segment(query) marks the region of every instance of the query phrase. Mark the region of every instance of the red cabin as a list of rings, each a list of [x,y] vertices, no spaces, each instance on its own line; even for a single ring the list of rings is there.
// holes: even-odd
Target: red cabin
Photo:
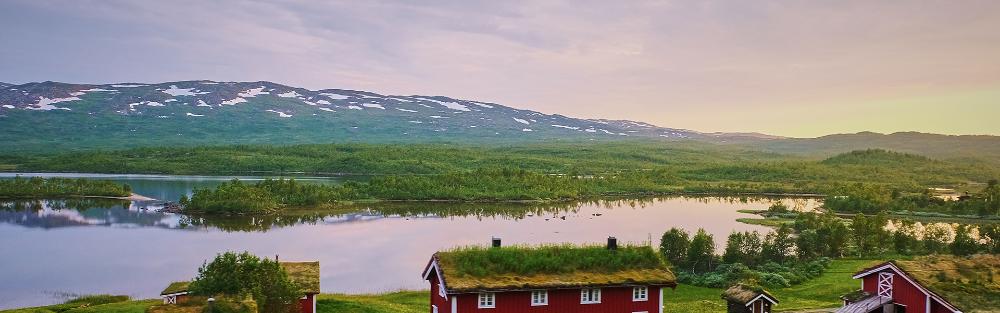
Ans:
[[[287,274],[290,280],[302,291],[303,295],[299,302],[299,312],[304,313],[316,313],[316,295],[320,293],[320,279],[319,275],[320,271],[319,262],[280,262],[280,264]],[[190,281],[172,283],[160,294],[164,305],[173,305],[186,303],[190,297],[189,290]]]
[[[980,255],[969,257],[943,256],[929,256],[910,261],[889,261],[858,272],[853,277],[861,280],[861,289],[842,297],[845,304],[837,313],[950,313],[973,312],[1000,312],[996,299],[1000,299],[1000,290],[993,284],[984,283],[1000,273],[1000,255]],[[974,294],[970,294],[969,290],[977,290]]]
[[[513,312],[523,313],[540,312],[572,312],[576,313],[605,312],[626,312],[662,313],[664,287],[676,288],[676,279],[651,247],[624,247],[619,250],[611,238],[612,245],[608,249],[601,247],[547,246],[543,247],[467,248],[435,253],[424,270],[423,276],[430,284],[430,313],[443,313],[490,312],[494,313]],[[595,258],[614,258],[618,255],[641,256],[636,264],[619,264],[615,270],[608,270],[597,264],[582,264],[572,258],[582,253]],[[549,261],[565,262],[569,270],[551,269],[547,271],[539,271],[519,263],[529,259],[545,259]],[[513,258],[491,257],[492,253],[518,256]],[[491,272],[467,272],[469,268],[493,270]],[[475,264],[462,266],[461,262],[472,262]]]

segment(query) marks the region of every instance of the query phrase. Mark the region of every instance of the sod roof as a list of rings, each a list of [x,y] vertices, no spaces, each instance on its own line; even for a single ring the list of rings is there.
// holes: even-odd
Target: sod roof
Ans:
[[[938,255],[922,257],[912,260],[890,261],[921,285],[963,311],[968,313],[981,312],[1000,312],[1000,255],[976,255],[968,257],[945,255]]]
[[[166,288],[161,292],[161,295],[165,295],[177,293],[182,292],[187,292],[189,289],[190,281],[183,281],[181,282],[173,282]]]
[[[290,280],[301,290],[305,293],[309,293],[318,294],[320,291],[320,267],[319,262],[281,262],[282,267],[284,268],[288,275]]]
[[[746,304],[762,294],[775,302],[779,301],[765,290],[759,287],[752,287],[742,284],[737,284],[725,290],[722,295],[722,298],[729,301],[737,302],[741,304]]]
[[[676,287],[676,278],[656,252],[649,246],[624,246],[612,251],[600,246],[549,245],[536,247],[518,246],[494,248],[466,247],[435,253],[432,263],[437,265],[447,290],[454,293],[494,290],[553,289],[594,286],[658,285]]]
[[[290,281],[303,292],[309,294],[316,294],[320,293],[320,269],[319,262],[280,262],[281,265],[288,275]],[[160,295],[164,295],[182,292],[187,292],[191,281],[189,281],[171,283]]]

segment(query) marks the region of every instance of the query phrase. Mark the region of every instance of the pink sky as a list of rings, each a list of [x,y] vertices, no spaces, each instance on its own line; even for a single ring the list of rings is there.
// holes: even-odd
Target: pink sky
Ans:
[[[483,100],[567,116],[642,120],[663,126],[708,131],[753,131],[790,136],[809,136],[858,131],[918,131],[955,134],[1000,134],[1000,34],[1000,1],[633,1],[424,1],[95,1],[13,0],[0,3],[0,34],[7,48],[0,50],[0,81],[16,83],[50,80],[70,82],[152,82],[201,79],[236,81],[266,80],[309,88],[349,88],[396,94],[438,95]]]

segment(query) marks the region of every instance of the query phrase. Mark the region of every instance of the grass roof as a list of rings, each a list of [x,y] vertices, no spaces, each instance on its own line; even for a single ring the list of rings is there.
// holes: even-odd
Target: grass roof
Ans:
[[[161,295],[165,295],[189,291],[189,286],[191,282],[189,281],[184,281],[180,282],[173,282],[166,288],[161,292]]]
[[[761,287],[753,287],[742,284],[737,284],[725,290],[722,295],[723,299],[740,303],[741,304],[745,304],[762,294],[766,294],[770,298],[778,302],[773,296]]]
[[[899,267],[925,287],[936,293],[965,312],[1000,312],[1000,255],[984,255],[965,257],[946,255],[938,255],[922,257],[909,261],[892,261]]]
[[[320,293],[320,269],[319,262],[280,262],[281,265],[288,275],[290,281],[304,293]],[[161,295],[165,295],[170,294],[187,291],[189,290],[190,281],[183,281],[181,282],[174,282],[161,292]]]
[[[676,278],[656,252],[649,246],[624,246],[612,251],[600,246],[548,245],[536,247],[516,246],[494,248],[478,247],[464,247],[436,253],[435,258],[440,267],[447,289],[452,292],[467,292],[479,290],[507,290],[545,288],[567,288],[585,286],[654,285],[676,286]]]
[[[282,262],[280,263],[287,273],[289,278],[299,289],[305,293],[320,293],[320,267],[319,262]]]

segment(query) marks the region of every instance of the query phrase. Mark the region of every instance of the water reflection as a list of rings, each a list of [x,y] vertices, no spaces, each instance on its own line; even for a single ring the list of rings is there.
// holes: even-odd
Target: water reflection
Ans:
[[[0,202],[0,222],[35,228],[47,229],[78,226],[141,227],[199,230],[211,229],[229,232],[240,231],[259,231],[264,232],[277,228],[306,224],[335,224],[356,223],[386,218],[416,219],[421,218],[469,218],[477,220],[496,219],[515,221],[537,217],[547,221],[551,219],[565,220],[567,216],[580,215],[580,208],[591,207],[607,209],[639,209],[670,199],[649,197],[633,199],[613,199],[540,203],[536,202],[491,203],[437,202],[388,202],[342,205],[321,209],[291,209],[279,214],[260,216],[191,216],[158,212],[162,207],[162,201],[131,201],[91,198],[75,199],[8,201]],[[814,209],[817,205],[814,199],[782,199],[762,197],[698,197],[684,199],[700,203],[757,204],[762,208],[773,201],[784,201],[792,208],[805,211]],[[591,213],[590,218],[603,216],[603,213]]]
[[[61,300],[50,296],[52,292],[126,294],[138,298],[154,298],[167,282],[192,278],[204,260],[221,251],[248,251],[260,255],[278,255],[287,260],[317,260],[321,262],[322,291],[355,293],[428,288],[418,275],[433,252],[457,246],[487,243],[491,236],[502,237],[505,244],[596,243],[613,234],[623,243],[643,244],[656,241],[666,228],[681,227],[691,231],[701,228],[714,235],[719,247],[731,231],[768,231],[767,227],[738,223],[737,218],[754,216],[736,211],[743,209],[763,209],[770,205],[770,199],[748,198],[648,198],[542,204],[536,203],[497,204],[455,203],[371,203],[320,210],[298,210],[276,216],[224,218],[187,216],[155,212],[155,203],[119,202],[86,199],[76,200],[4,202],[0,206],[0,244],[4,257],[0,259],[0,308],[47,304]],[[795,200],[782,200],[792,207]]]

